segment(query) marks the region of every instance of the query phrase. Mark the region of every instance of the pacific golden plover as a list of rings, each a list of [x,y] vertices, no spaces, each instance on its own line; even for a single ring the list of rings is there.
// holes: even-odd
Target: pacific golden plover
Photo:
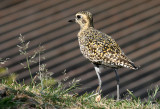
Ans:
[[[99,83],[98,93],[100,94],[101,92],[101,83],[102,85],[101,79],[99,73],[101,73],[101,67],[106,68],[104,67],[109,67],[114,69],[116,75],[117,87],[117,100],[119,100],[119,76],[116,69],[124,67],[136,70],[139,67],[136,67],[133,63],[123,52],[119,46],[112,37],[94,28],[93,23],[93,17],[91,13],[87,11],[80,11],[75,15],[75,19],[69,20],[69,22],[75,22],[79,24],[80,26],[80,30],[78,34],[78,38],[81,54],[82,52],[83,56],[93,63],[96,73],[98,77]]]

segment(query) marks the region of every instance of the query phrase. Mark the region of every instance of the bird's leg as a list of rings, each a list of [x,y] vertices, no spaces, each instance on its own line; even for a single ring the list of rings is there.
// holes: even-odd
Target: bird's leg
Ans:
[[[117,69],[114,69],[116,75],[117,87],[117,101],[119,101],[120,94],[119,89],[119,76],[117,72]]]
[[[102,93],[101,92],[101,87],[102,83],[99,73],[101,73],[100,68],[97,66],[93,67],[95,68],[96,73],[98,77],[99,85],[98,90],[98,94]]]

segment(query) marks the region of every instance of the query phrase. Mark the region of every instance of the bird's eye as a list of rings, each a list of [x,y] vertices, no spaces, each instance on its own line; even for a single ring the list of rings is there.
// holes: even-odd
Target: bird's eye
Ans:
[[[77,18],[80,19],[82,17],[79,15],[77,15]]]

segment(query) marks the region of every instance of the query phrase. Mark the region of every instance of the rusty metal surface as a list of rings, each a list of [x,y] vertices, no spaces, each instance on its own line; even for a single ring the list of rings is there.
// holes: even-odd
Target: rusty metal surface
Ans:
[[[25,62],[24,56],[20,56],[17,46],[18,42],[18,37],[20,33],[25,37],[26,41],[31,41],[29,51],[30,55],[40,44],[44,46],[46,50],[43,55],[47,58],[41,63],[46,63],[49,71],[53,72],[53,77],[59,80],[64,78],[63,72],[66,68],[66,73],[69,78],[66,83],[71,82],[73,78],[80,79],[82,84],[81,89],[76,91],[81,94],[87,91],[92,91],[96,89],[98,85],[97,77],[92,65],[81,55],[78,44],[77,38],[77,34],[79,30],[79,26],[75,24],[71,24],[67,22],[69,19],[73,18],[75,13],[82,10],[87,10],[93,13],[94,17],[94,27],[112,36],[117,42],[129,58],[131,58],[136,64],[141,66],[141,69],[137,71],[130,70],[125,68],[118,71],[120,76],[120,92],[122,98],[127,93],[126,89],[133,91],[135,95],[145,99],[148,96],[147,89],[152,89],[156,85],[160,85],[160,14],[160,1],[158,0],[114,0],[94,0],[90,1],[82,0],[52,0],[48,1],[42,0],[0,0],[0,58],[10,58],[5,66],[9,67],[9,73],[15,72],[15,73],[19,74],[19,80],[25,79],[26,83],[30,81],[30,77],[28,71],[19,64]],[[103,83],[102,87],[104,95],[115,96],[116,94],[116,86],[115,75],[111,69],[106,69],[101,75]],[[38,64],[32,64],[32,72],[35,76],[36,71],[38,71]],[[160,94],[156,97],[160,98]]]

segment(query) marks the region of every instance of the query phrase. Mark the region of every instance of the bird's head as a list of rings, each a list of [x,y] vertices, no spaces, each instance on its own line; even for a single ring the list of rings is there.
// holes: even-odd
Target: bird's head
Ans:
[[[67,22],[75,22],[79,24],[81,28],[84,28],[93,27],[93,17],[91,13],[87,11],[82,11],[78,12],[75,16],[75,19],[70,20]]]

